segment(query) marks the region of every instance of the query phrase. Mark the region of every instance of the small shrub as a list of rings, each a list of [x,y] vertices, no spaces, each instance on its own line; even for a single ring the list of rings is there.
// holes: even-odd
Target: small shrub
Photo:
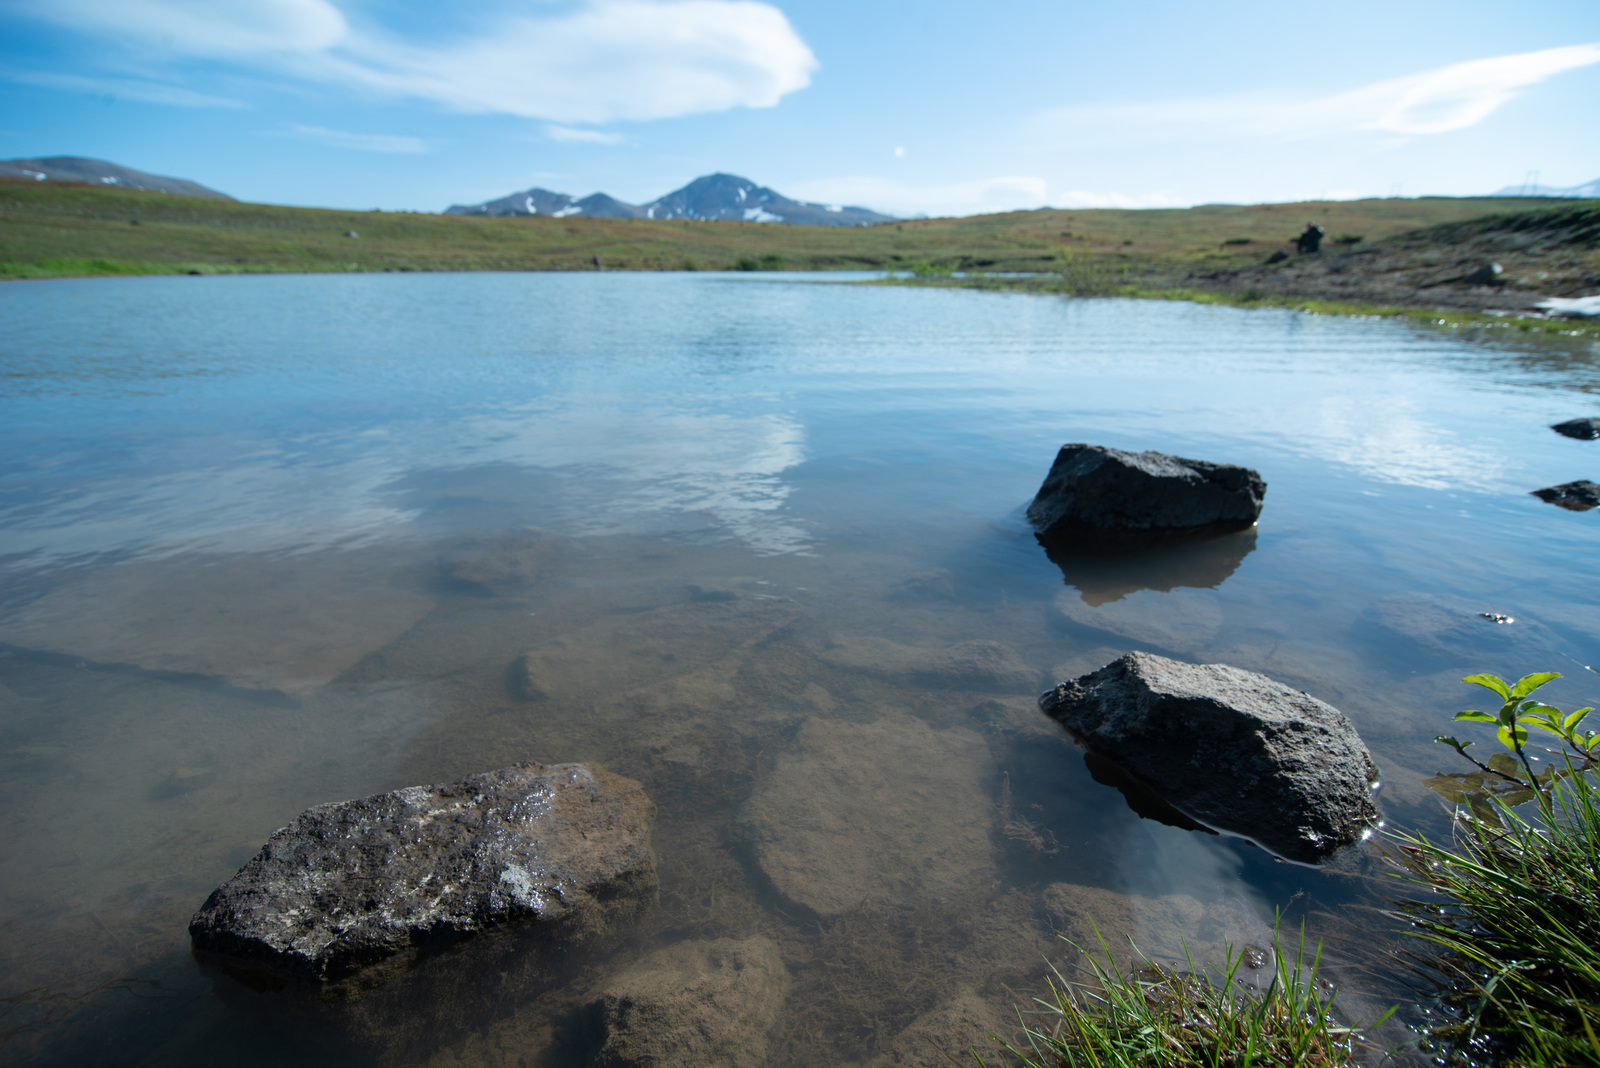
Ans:
[[[1391,856],[1401,865],[1403,878],[1431,892],[1427,898],[1400,902],[1400,915],[1411,923],[1411,933],[1445,951],[1424,963],[1438,978],[1440,998],[1455,1011],[1455,1019],[1431,1032],[1447,1064],[1491,1059],[1538,1068],[1600,1063],[1600,789],[1582,773],[1550,784],[1548,816],[1538,827],[1497,797],[1491,800],[1498,818],[1488,822],[1465,810],[1457,816],[1453,843],[1447,847],[1418,836],[1396,835]]]
[[[1476,766],[1478,773],[1434,776],[1427,784],[1458,805],[1452,846],[1439,845],[1419,836],[1392,835],[1404,878],[1432,892],[1431,899],[1400,902],[1400,915],[1411,922],[1412,933],[1444,950],[1441,957],[1423,962],[1438,978],[1441,999],[1455,1011],[1456,1020],[1432,1031],[1447,1063],[1472,1063],[1487,1058],[1537,1068],[1600,1063],[1600,790],[1587,773],[1596,766],[1600,734],[1578,730],[1592,708],[1566,713],[1531,696],[1559,673],[1530,673],[1514,683],[1483,673],[1462,680],[1493,692],[1503,702],[1497,712],[1463,711],[1454,720],[1492,725],[1504,750],[1481,762],[1466,751],[1471,744],[1446,735],[1436,738]],[[1529,728],[1559,739],[1564,748],[1544,753],[1562,758],[1536,773]],[[1520,815],[1514,806],[1537,800],[1537,822]]]
[[[1265,991],[1248,990],[1240,970],[1245,956],[1226,949],[1224,966],[1216,981],[1196,971],[1191,959],[1184,973],[1148,962],[1129,974],[1118,968],[1102,937],[1100,945],[1105,961],[1087,956],[1096,982],[1093,988],[1069,983],[1058,975],[1050,985],[1050,998],[1036,1000],[1038,1024],[1025,1027],[1027,1050],[995,1040],[1026,1068],[1242,1068],[1254,1065],[1287,1068],[1341,1068],[1354,1064],[1360,1036],[1356,1029],[1337,1024],[1331,1012],[1334,989],[1318,976],[1320,948],[1308,961],[1303,929],[1294,952],[1288,954],[1275,934],[1273,973]]]

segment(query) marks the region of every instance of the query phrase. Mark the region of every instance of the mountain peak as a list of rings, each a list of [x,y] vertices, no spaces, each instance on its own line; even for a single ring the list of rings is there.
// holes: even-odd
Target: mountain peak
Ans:
[[[129,189],[233,200],[228,195],[188,180],[151,174],[102,160],[80,157],[61,156],[35,159],[16,159],[0,161],[0,176],[97,184]]]
[[[854,226],[893,221],[893,217],[860,207],[826,205],[794,200],[741,176],[721,172],[698,177],[683,187],[643,206],[629,205],[600,192],[581,199],[536,188],[475,205],[452,205],[446,213],[488,215],[535,215],[707,220],[787,223],[795,225]]]

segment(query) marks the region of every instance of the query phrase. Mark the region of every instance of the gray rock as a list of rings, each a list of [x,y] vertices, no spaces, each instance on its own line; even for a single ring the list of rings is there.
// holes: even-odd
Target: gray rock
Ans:
[[[1600,418],[1592,417],[1584,417],[1570,420],[1552,425],[1551,429],[1567,437],[1582,440],[1593,440],[1600,437]]]
[[[1581,480],[1532,491],[1532,495],[1548,503],[1552,503],[1569,510],[1578,511],[1587,511],[1600,505],[1600,485],[1588,480]]]
[[[1211,827],[1250,838],[1283,857],[1310,863],[1363,836],[1379,815],[1370,793],[1378,771],[1356,731],[1339,710],[1265,676],[1224,665],[1191,665],[1135,651],[1094,672],[1062,684],[1040,697],[1040,707],[1076,735],[1089,749],[1116,763],[1182,812]]]
[[[1254,525],[1261,512],[1266,485],[1256,471],[1240,466],[1185,459],[1151,451],[1136,453],[1085,444],[1064,444],[1026,515],[1041,540],[1047,544],[1147,541],[1174,536],[1242,530]]]
[[[775,943],[762,935],[742,940],[729,939],[681,943],[660,951],[618,976],[587,1010],[599,1041],[591,1063],[596,1068],[696,1068],[713,1065],[729,1068],[757,1068],[766,1063],[770,1034],[791,985]]]
[[[650,835],[654,809],[637,782],[578,764],[544,766],[520,764],[441,785],[415,787],[309,809],[271,837],[258,855],[204,902],[189,925],[195,950],[301,978],[336,981],[385,963],[384,976],[404,969],[421,948],[513,923],[530,924],[566,941],[585,939],[605,929],[655,894],[657,885]]]

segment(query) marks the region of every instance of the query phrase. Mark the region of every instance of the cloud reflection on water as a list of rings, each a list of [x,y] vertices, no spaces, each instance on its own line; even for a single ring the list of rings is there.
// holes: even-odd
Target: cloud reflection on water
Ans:
[[[532,409],[469,414],[451,421],[411,420],[351,427],[310,438],[273,438],[269,427],[244,440],[234,435],[141,443],[102,461],[97,476],[62,485],[42,470],[20,480],[35,488],[0,513],[0,554],[28,555],[35,565],[109,551],[156,558],[183,552],[301,552],[354,547],[414,534],[418,502],[395,497],[420,472],[440,473],[498,465],[555,472],[568,477],[539,482],[551,499],[521,502],[542,524],[575,535],[678,529],[687,515],[708,520],[714,536],[734,537],[765,554],[802,552],[811,544],[807,530],[782,511],[792,489],[783,474],[804,461],[805,428],[789,415],[702,413],[670,407],[601,405],[553,412]]]

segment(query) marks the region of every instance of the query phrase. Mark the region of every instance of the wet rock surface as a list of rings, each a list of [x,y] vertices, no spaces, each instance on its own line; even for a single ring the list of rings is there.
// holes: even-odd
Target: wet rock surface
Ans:
[[[784,900],[820,916],[834,916],[870,901],[954,896],[982,883],[992,869],[993,803],[984,786],[992,762],[981,736],[960,727],[937,732],[909,715],[893,714],[867,724],[811,718],[802,725],[791,749],[780,757],[772,773],[760,783],[741,814],[741,830],[758,868]]]
[[[435,608],[434,598],[412,587],[407,575],[379,550],[355,550],[343,553],[311,553],[284,559],[247,555],[223,556],[204,568],[185,566],[181,559],[134,560],[86,572],[0,622],[0,643],[148,672],[207,677],[249,690],[275,690],[298,696],[315,692],[408,630]]]
[[[1262,675],[1223,665],[1191,665],[1136,651],[1100,669],[1042,694],[1039,706],[1075,734],[1088,748],[1121,766],[1174,807],[1213,828],[1246,836],[1284,857],[1305,862],[1316,862],[1341,846],[1359,839],[1379,815],[1370,793],[1378,772],[1364,744],[1343,714],[1331,706]]]
[[[1564,436],[1580,440],[1593,440],[1600,437],[1600,417],[1585,417],[1565,421],[1551,426],[1551,429]]]
[[[833,666],[870,675],[893,682],[995,692],[1021,692],[1035,688],[1038,677],[1012,650],[994,641],[972,640],[934,649],[906,646],[877,636],[836,637],[831,647],[821,652],[821,659]]]
[[[1587,511],[1600,505],[1600,485],[1588,480],[1580,480],[1532,491],[1532,495],[1546,502],[1572,511]]]
[[[596,1068],[698,1068],[713,1065],[735,1068],[759,1068],[768,1061],[769,1034],[782,1009],[791,984],[775,942],[759,935],[743,939],[722,938],[706,942],[686,942],[661,950],[609,981],[603,994],[585,1009],[597,1041],[591,1063]]]
[[[584,765],[519,764],[440,785],[419,786],[309,809],[271,837],[258,855],[203,903],[189,927],[195,950],[311,980],[338,980],[426,947],[513,923],[538,925],[543,934],[577,942],[601,932],[653,897],[657,885],[650,835],[655,810],[636,782]]]
[[[659,688],[663,683],[732,656],[744,654],[795,621],[799,607],[786,598],[771,597],[748,600],[696,602],[664,607],[604,621],[577,632],[554,639],[527,650],[510,666],[509,689],[518,699],[534,701],[589,702],[639,687]]]
[[[976,1050],[988,1057],[995,1049],[990,1033],[1005,1035],[1014,1028],[1015,1019],[1007,1009],[981,997],[969,989],[961,989],[931,1010],[921,1015],[894,1040],[887,1051],[870,1062],[869,1068],[947,1068],[952,1060],[959,1064],[971,1063],[971,1051]]]
[[[1026,513],[1040,540],[1048,545],[1160,540],[1175,536],[1217,533],[1246,529],[1258,520],[1267,486],[1258,473],[1242,466],[1191,460],[1152,451],[1137,453],[1080,443],[1063,445],[1037,494]]]
[[[548,572],[559,569],[568,558],[581,552],[577,543],[544,530],[524,529],[496,535],[472,538],[450,546],[441,555],[440,562],[446,577],[496,596],[520,594],[536,584]]]

